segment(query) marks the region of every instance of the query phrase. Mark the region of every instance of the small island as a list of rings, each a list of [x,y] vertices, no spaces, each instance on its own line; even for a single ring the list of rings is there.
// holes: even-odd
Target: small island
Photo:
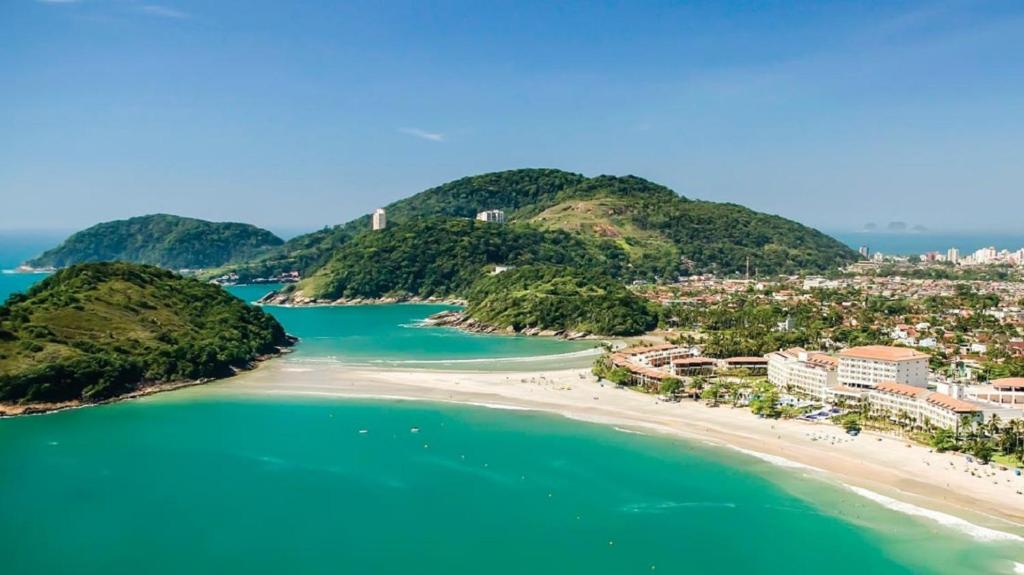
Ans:
[[[81,264],[57,272],[23,294],[12,295],[0,309],[0,415],[40,412],[129,397],[228,376],[250,367],[257,361],[280,353],[295,342],[272,316],[229,295],[222,288],[151,266],[116,262]]]
[[[214,222],[165,214],[153,214],[97,224],[70,236],[58,246],[22,264],[24,270],[55,269],[82,263],[102,261],[122,261],[152,265],[174,270],[192,270],[212,268],[253,258],[283,244],[283,240],[268,231],[249,224],[229,222]]]

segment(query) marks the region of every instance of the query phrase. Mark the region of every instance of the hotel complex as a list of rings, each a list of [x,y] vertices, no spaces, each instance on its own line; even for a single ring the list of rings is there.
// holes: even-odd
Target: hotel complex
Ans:
[[[654,391],[668,377],[684,378],[715,373],[728,377],[741,368],[748,374],[767,373],[768,382],[789,393],[825,404],[862,405],[875,416],[918,428],[936,427],[957,428],[965,417],[972,421],[981,421],[984,415],[984,405],[965,400],[962,394],[955,396],[928,389],[928,356],[912,349],[887,346],[867,346],[850,348],[833,355],[796,348],[775,352],[763,357],[743,357],[719,359],[698,356],[695,349],[666,344],[649,347],[637,347],[618,351],[611,356],[612,365],[627,370],[629,383]],[[991,401],[1007,403],[1024,402],[1024,380],[1012,380],[999,387],[990,386],[1003,395]]]
[[[850,348],[839,352],[838,377],[843,385],[855,388],[871,389],[883,382],[894,382],[919,387],[926,387],[928,378],[928,355],[908,348],[875,345]]]

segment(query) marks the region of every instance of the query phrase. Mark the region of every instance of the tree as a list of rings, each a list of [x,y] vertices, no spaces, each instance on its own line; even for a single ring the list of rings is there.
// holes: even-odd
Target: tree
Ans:
[[[673,377],[667,377],[662,379],[659,388],[660,394],[668,396],[674,396],[679,391],[682,386],[682,383],[680,379]]]
[[[751,411],[755,414],[767,417],[777,417],[779,413],[777,405],[779,400],[779,392],[771,383],[759,383],[755,387],[751,402],[750,401]]]
[[[976,457],[980,463],[985,464],[989,463],[994,453],[994,449],[990,440],[985,438],[979,438],[972,440],[969,444],[970,453]]]
[[[931,444],[939,453],[956,449],[957,447],[957,442],[955,433],[951,430],[945,428],[941,428],[935,432],[931,439]]]
[[[628,383],[629,379],[629,371],[621,367],[616,367],[608,372],[607,379],[617,385],[624,385]]]

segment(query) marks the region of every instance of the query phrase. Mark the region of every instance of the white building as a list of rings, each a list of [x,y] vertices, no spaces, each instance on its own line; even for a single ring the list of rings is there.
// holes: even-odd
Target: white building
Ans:
[[[476,219],[483,222],[504,224],[506,221],[506,216],[504,211],[495,209],[493,210],[488,210],[477,213]]]
[[[960,259],[960,253],[958,249],[954,247],[948,249],[946,258],[948,262],[955,264],[959,263]]]
[[[838,372],[838,383],[848,387],[870,389],[882,382],[892,382],[922,388],[927,387],[929,355],[908,348],[876,345],[848,348],[839,353]]]
[[[922,428],[929,425],[951,429],[956,429],[960,424],[961,417],[967,416],[971,421],[980,420],[983,416],[983,411],[979,406],[941,393],[933,392],[923,388],[891,382],[879,382],[868,394],[868,403],[871,413],[877,417],[884,417],[901,424]]]
[[[378,208],[373,212],[372,217],[372,230],[381,230],[385,229],[387,224],[386,211],[382,208]]]
[[[768,355],[768,381],[781,389],[790,389],[820,401],[827,401],[830,396],[830,390],[837,386],[837,360],[823,353],[806,351],[800,348],[794,348],[776,352]]]

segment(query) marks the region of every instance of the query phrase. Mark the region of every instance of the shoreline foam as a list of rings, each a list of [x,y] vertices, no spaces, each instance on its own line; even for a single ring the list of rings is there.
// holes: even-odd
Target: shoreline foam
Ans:
[[[966,461],[951,455],[934,453],[920,446],[906,446],[903,440],[866,433],[853,440],[836,427],[790,420],[771,422],[756,418],[745,409],[711,408],[692,402],[665,404],[648,395],[598,384],[582,369],[533,372],[486,372],[385,369],[361,370],[332,364],[310,363],[313,369],[307,372],[284,372],[282,365],[294,367],[297,358],[209,387],[196,392],[218,391],[234,395],[310,396],[361,399],[429,401],[502,409],[532,410],[557,414],[572,419],[606,425],[622,432],[665,435],[703,442],[718,448],[725,448],[782,467],[834,481],[861,496],[871,495],[877,504],[896,502],[919,519],[933,521],[966,534],[978,533],[992,541],[1024,541],[1024,497],[1013,492],[1024,487],[1024,479],[1012,478],[1011,472],[1000,472],[999,483],[969,475]],[[809,438],[813,435],[830,438],[834,443]]]

